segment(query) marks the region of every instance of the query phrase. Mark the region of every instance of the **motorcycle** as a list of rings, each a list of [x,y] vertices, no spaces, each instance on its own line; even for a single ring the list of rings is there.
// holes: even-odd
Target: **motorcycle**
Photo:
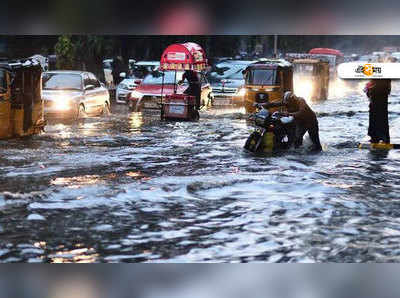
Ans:
[[[255,129],[248,138],[244,146],[245,149],[254,153],[273,152],[275,151],[289,149],[293,143],[295,127],[293,123],[282,123],[281,119],[289,115],[279,112],[270,113],[264,106],[255,103],[256,111],[248,119],[254,121]]]

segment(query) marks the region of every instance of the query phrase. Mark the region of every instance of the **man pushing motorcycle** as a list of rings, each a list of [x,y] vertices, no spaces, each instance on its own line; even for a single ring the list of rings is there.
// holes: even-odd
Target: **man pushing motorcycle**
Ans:
[[[315,113],[309,106],[303,98],[297,96],[290,91],[286,91],[283,98],[282,102],[259,104],[265,108],[269,108],[281,106],[285,106],[288,113],[286,117],[281,117],[281,122],[285,124],[294,123],[296,127],[295,129],[294,142],[295,147],[297,148],[302,145],[304,135],[307,131],[313,143],[312,151],[321,151],[322,147],[320,143],[319,134],[319,130],[318,121]]]

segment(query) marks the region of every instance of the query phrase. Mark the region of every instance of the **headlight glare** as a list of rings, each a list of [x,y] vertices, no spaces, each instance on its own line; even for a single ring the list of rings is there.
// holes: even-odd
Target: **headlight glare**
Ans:
[[[58,110],[62,111],[65,110],[69,110],[71,107],[71,101],[68,97],[64,96],[58,96],[54,101],[54,107]]]

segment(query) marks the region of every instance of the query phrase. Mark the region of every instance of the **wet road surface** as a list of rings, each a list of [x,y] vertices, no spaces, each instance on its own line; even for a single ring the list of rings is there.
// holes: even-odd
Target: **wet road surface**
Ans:
[[[366,134],[368,122],[368,108],[366,98],[355,93],[313,105],[319,116],[321,141],[325,149],[321,154],[310,154],[304,149],[262,157],[246,153],[242,148],[251,130],[241,109],[211,110],[203,113],[198,123],[167,123],[140,113],[131,113],[123,106],[116,107],[111,117],[89,118],[80,123],[49,123],[44,134],[26,139],[0,141],[0,262],[238,262],[257,261],[280,262],[396,262],[400,260],[400,151],[378,152],[357,149],[357,144]],[[399,127],[400,99],[395,92],[390,98],[391,131],[394,141]]]

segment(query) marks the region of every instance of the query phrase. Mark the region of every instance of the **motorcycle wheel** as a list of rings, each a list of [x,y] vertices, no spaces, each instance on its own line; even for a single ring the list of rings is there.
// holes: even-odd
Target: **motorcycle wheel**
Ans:
[[[256,132],[253,132],[248,138],[246,142],[244,147],[245,149],[255,153],[261,151],[259,150],[261,146],[259,146],[259,142],[261,137],[260,133]]]

